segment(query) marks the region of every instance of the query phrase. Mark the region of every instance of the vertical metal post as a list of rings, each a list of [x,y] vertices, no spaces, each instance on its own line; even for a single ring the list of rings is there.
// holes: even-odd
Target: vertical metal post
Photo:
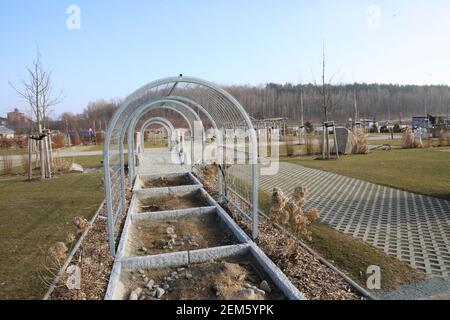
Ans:
[[[322,141],[322,159],[325,159],[325,136],[326,136],[325,132],[326,128],[325,124],[323,124],[323,128]]]
[[[193,127],[192,125],[191,136],[191,151],[190,149],[191,157],[191,169],[195,164],[195,156],[194,152],[195,142],[195,123]]]
[[[333,128],[334,142],[336,154],[336,159],[339,159],[339,151],[338,147],[337,136],[336,128],[334,125]]]
[[[110,251],[111,256],[115,256],[115,250],[114,221],[112,205],[112,198],[110,178],[110,172],[109,149],[109,140],[105,139],[104,146],[104,153],[103,151],[104,156],[103,160],[104,170],[105,195],[106,200],[107,214],[108,239]]]
[[[258,155],[256,135],[254,129],[251,129],[250,136],[250,140],[252,144],[252,195],[253,199],[252,206],[252,236],[253,240],[257,240],[259,236],[259,209],[258,211],[259,203],[259,185],[258,162]]]
[[[134,130],[131,129],[134,128],[133,123],[128,128],[128,170],[129,182],[128,180],[130,187],[133,183],[134,171],[134,154],[133,152]]]
[[[28,140],[28,157],[29,161],[28,166],[28,180],[31,181],[32,179],[32,155],[31,157],[32,151],[32,146],[31,144],[33,140],[32,141],[29,137]]]

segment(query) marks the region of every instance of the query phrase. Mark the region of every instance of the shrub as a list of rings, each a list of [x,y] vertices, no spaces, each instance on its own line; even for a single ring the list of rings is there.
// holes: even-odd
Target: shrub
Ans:
[[[25,136],[20,136],[14,139],[14,141],[15,145],[20,149],[21,149],[25,148],[28,144],[28,138]]]
[[[404,132],[403,135],[402,148],[406,149],[415,148],[423,148],[422,140],[421,138],[417,139],[414,136],[414,134],[411,128],[407,128]]]
[[[71,136],[71,143],[73,146],[77,146],[81,144],[80,136],[79,135],[77,131],[75,131]]]
[[[311,240],[311,233],[308,228],[311,223],[317,220],[319,215],[317,209],[312,209],[306,214],[300,206],[304,202],[307,189],[308,188],[300,186],[295,189],[293,199],[289,200],[279,188],[274,188],[272,196],[272,205],[270,211],[270,219],[272,223],[277,223],[283,225],[295,234],[300,234],[310,240]]]
[[[304,203],[307,191],[307,187],[300,186],[296,188],[295,189],[293,195],[293,201],[296,205],[300,206]]]
[[[102,144],[104,140],[104,138],[105,132],[103,131],[98,131],[100,132],[96,132],[96,143],[98,144]]]
[[[63,173],[68,173],[71,167],[71,163],[62,157],[61,158],[57,152],[53,158],[53,171],[56,173],[62,174]]]
[[[5,149],[9,149],[13,146],[14,142],[13,139],[10,139],[5,137],[1,137],[0,142],[0,148]]]
[[[369,147],[368,142],[367,135],[363,129],[361,128],[355,128],[353,132],[354,136],[355,136],[356,146],[355,153],[358,154],[368,154],[369,152]]]
[[[443,147],[444,146],[449,146],[450,144],[450,135],[448,131],[443,129],[441,129],[439,133],[439,146]]]
[[[66,135],[62,134],[51,135],[52,144],[52,148],[55,149],[59,149],[64,148],[65,144],[65,136]]]

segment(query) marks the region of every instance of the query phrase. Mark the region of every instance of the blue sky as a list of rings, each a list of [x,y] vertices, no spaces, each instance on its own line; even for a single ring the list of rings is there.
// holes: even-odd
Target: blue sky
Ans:
[[[268,82],[307,82],[320,77],[322,43],[325,42],[329,74],[336,74],[336,82],[362,82],[430,84],[450,84],[450,1],[439,0],[427,1],[373,1],[227,0],[108,0],[71,1],[39,0],[1,0],[0,5],[0,116],[16,106],[26,110],[26,104],[20,101],[7,82],[17,83],[26,76],[26,68],[35,57],[38,45],[42,54],[45,67],[52,70],[55,90],[63,90],[67,98],[55,110],[55,116],[64,111],[80,112],[91,99],[123,97],[152,80],[181,73],[206,79],[221,84],[262,84]],[[65,24],[69,16],[66,12],[68,5],[78,5],[81,11],[81,30],[69,30]],[[379,15],[367,8],[374,5],[381,10]]]

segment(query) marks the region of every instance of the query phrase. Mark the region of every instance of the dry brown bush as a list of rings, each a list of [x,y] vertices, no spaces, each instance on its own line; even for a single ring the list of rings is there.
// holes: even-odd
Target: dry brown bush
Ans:
[[[26,147],[27,147],[28,143],[28,138],[25,136],[19,136],[14,139],[14,144],[15,144],[17,148],[22,149]]]
[[[450,134],[448,130],[442,129],[441,129],[439,133],[439,146],[441,147],[445,146],[449,146],[450,144]]]
[[[303,204],[306,192],[306,187],[297,187],[294,193],[295,195],[294,199],[289,200],[279,188],[274,188],[272,196],[272,205],[270,211],[270,218],[271,222],[283,225],[295,234],[304,236],[309,240],[311,240],[311,233],[308,228],[310,224],[318,219],[318,213],[317,209],[312,209],[306,214],[298,204],[299,203]]]
[[[363,128],[355,128],[353,132],[356,142],[356,146],[355,153],[358,154],[368,154],[369,152],[368,137]]]
[[[65,243],[61,242],[57,242],[48,249],[48,255],[56,259],[60,260],[64,259],[68,250],[68,249]]]
[[[306,214],[306,215],[311,223],[317,221],[319,218],[319,213],[317,209],[315,208],[311,208]]]
[[[413,148],[414,142],[414,136],[412,130],[409,128],[407,128],[403,133],[402,148],[406,149]]]
[[[278,223],[285,224],[289,221],[289,216],[288,212],[284,209],[289,200],[279,188],[275,188],[273,189],[272,198],[272,204],[270,210],[270,215],[271,221],[274,223]]]
[[[98,131],[100,132],[96,132],[96,143],[99,144],[103,143],[104,139],[104,135],[105,135],[104,131]]]
[[[415,139],[414,134],[411,128],[407,128],[404,132],[403,135],[402,148],[404,149],[419,148],[423,148],[423,144],[421,139]]]
[[[57,135],[52,135],[51,139],[52,141],[52,148],[55,149],[60,149],[65,147],[65,135],[63,134],[55,134]]]
[[[81,144],[81,142],[80,137],[77,131],[75,131],[71,136],[71,143],[73,146],[77,146]]]
[[[307,187],[300,186],[296,188],[295,189],[293,195],[293,201],[296,205],[300,206],[304,203],[306,195],[308,191]]]
[[[5,149],[11,149],[14,144],[14,140],[9,138],[3,137],[3,135],[0,139],[0,148]]]
[[[71,165],[72,164],[63,158],[56,155],[57,156],[53,157],[53,170],[54,172],[62,174],[63,173],[68,173],[70,169]]]
[[[89,225],[89,223],[85,218],[81,217],[75,217],[73,221],[73,223],[77,228],[80,231],[84,231]]]

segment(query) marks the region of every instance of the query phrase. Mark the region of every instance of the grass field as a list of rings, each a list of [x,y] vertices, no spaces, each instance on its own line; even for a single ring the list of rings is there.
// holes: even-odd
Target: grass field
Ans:
[[[44,251],[51,245],[59,241],[65,242],[66,237],[69,232],[76,233],[76,229],[72,222],[74,217],[82,216],[88,219],[93,215],[103,199],[103,194],[100,174],[68,174],[46,181],[26,182],[23,177],[0,178],[0,185],[0,257],[0,299],[41,299],[47,288],[45,284],[39,278],[38,273],[44,271]]]
[[[311,157],[283,158],[281,160],[305,166],[335,173],[413,192],[437,197],[450,200],[450,150],[446,148],[425,149],[397,149],[390,151],[374,151],[367,155],[351,155],[343,156],[338,160],[332,160],[328,161],[320,160],[316,160]]]

